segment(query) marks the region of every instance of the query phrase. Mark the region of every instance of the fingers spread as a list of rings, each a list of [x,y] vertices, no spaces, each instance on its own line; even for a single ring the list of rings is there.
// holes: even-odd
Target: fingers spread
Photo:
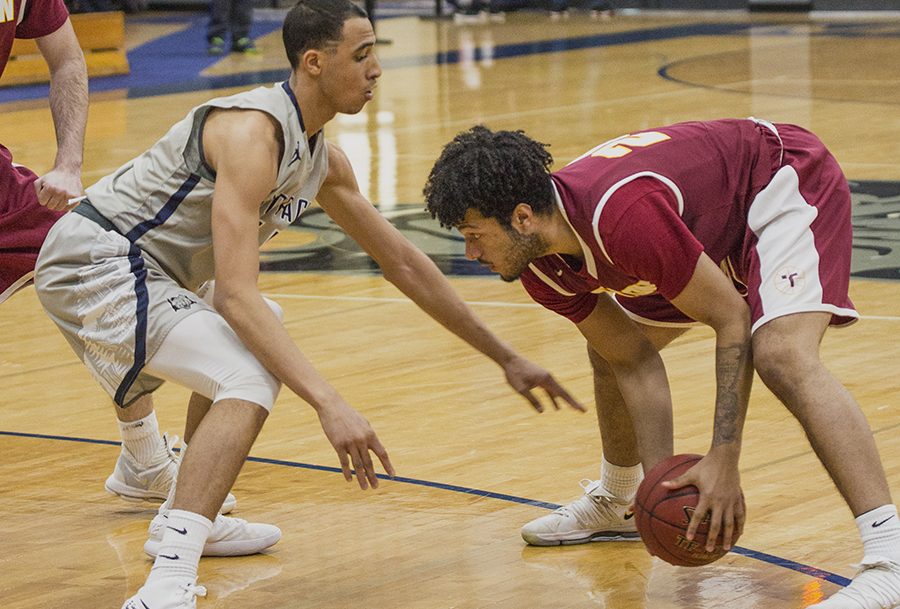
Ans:
[[[701,498],[691,518],[686,534],[687,540],[693,540],[696,534],[698,528],[706,516],[709,509],[706,501]]]
[[[346,451],[337,448],[337,451],[341,465],[342,472],[345,479],[348,483],[352,480],[352,476],[348,457]]]
[[[352,460],[358,483],[361,489],[365,491],[368,487],[367,478],[367,472],[363,461],[356,446],[355,445],[350,447],[349,452]]]
[[[529,388],[524,390],[520,391],[521,395],[526,398],[537,412],[541,413],[545,410],[541,404],[533,394]]]
[[[687,473],[677,477],[670,480],[665,481],[661,482],[663,487],[669,489],[676,489],[693,484],[693,481],[687,477]]]
[[[387,452],[376,436],[371,446],[371,449],[379,459],[388,475],[393,478],[396,474]]]

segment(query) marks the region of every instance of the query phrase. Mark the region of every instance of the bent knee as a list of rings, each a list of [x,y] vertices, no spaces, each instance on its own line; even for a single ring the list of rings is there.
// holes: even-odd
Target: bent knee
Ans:
[[[766,386],[782,399],[797,387],[799,380],[815,377],[817,372],[822,366],[817,350],[803,349],[786,341],[776,343],[753,343],[753,355],[754,367],[760,378]]]
[[[249,370],[232,373],[218,380],[211,398],[214,403],[227,399],[236,399],[254,403],[271,412],[281,388],[281,382],[264,368],[260,370]]]
[[[225,399],[238,399],[251,402],[271,411],[282,384],[246,347],[225,320],[214,311],[202,310],[184,319],[171,330],[145,367],[145,371],[154,376],[177,383],[216,402]]]

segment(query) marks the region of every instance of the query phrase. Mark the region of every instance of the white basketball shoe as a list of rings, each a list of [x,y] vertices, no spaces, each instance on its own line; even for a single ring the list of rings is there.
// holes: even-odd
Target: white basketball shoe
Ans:
[[[206,589],[191,582],[183,583],[177,583],[165,581],[160,581],[153,585],[145,585],[133,596],[123,603],[122,609],[197,609],[196,596],[206,596]]]
[[[171,442],[167,433],[162,437],[167,455],[166,459],[156,465],[144,468],[140,465],[123,445],[113,473],[106,479],[105,488],[108,492],[128,501],[141,501],[162,502],[167,498],[171,486],[177,475],[180,457],[173,449],[178,443],[178,436],[174,437]],[[236,505],[236,498],[229,492],[220,511],[224,514],[231,512]]]
[[[584,479],[580,483],[585,492],[581,497],[549,514],[531,521],[521,529],[522,537],[528,544],[538,546],[549,546],[578,544],[596,541],[630,541],[639,539],[630,502],[624,502],[602,490],[600,482]]]
[[[250,523],[242,519],[224,516],[220,514],[216,518],[203,550],[202,556],[239,556],[256,554],[270,547],[279,541],[282,535],[281,531],[277,526],[259,523]],[[151,522],[149,528],[149,537],[144,546],[145,553],[155,558],[158,553],[168,519],[167,511],[156,515]]]
[[[858,572],[849,585],[822,602],[812,605],[807,609],[892,609],[900,607],[900,563],[883,558],[871,556],[866,556],[858,567]]]

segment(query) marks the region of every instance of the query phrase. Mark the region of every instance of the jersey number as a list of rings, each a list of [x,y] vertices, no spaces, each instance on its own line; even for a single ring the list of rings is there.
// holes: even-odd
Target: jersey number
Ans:
[[[620,158],[632,152],[632,148],[640,148],[645,147],[665,141],[671,137],[663,133],[650,131],[631,135],[625,135],[608,141],[594,148],[584,156],[611,158]]]

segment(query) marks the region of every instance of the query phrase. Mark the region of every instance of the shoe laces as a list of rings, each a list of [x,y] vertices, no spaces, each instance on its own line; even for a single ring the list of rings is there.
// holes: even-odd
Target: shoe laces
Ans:
[[[871,556],[865,556],[861,562],[852,566],[858,570],[850,585],[839,591],[836,595],[855,602],[861,607],[872,607],[871,602],[876,601],[879,607],[893,607],[900,602],[900,563],[879,557]]]
[[[196,607],[195,597],[204,597],[207,595],[207,591],[205,587],[194,583],[185,583],[180,588],[181,597],[177,599],[179,603],[184,603],[189,607]]]
[[[584,495],[576,500],[557,509],[556,513],[563,515],[571,515],[580,523],[585,525],[606,524],[611,521],[621,520],[621,516],[614,510],[615,497],[601,488],[600,481],[594,481],[587,479],[582,479],[579,483],[584,491]]]
[[[163,444],[170,460],[177,462],[180,458],[180,454],[176,453],[174,449],[179,444],[180,440],[179,436],[174,435],[170,441],[168,432],[164,432],[162,436]]]
[[[210,534],[210,540],[222,540],[228,538],[237,533],[239,533],[247,526],[248,521],[240,518],[225,516],[220,514],[215,518],[213,529]]]

